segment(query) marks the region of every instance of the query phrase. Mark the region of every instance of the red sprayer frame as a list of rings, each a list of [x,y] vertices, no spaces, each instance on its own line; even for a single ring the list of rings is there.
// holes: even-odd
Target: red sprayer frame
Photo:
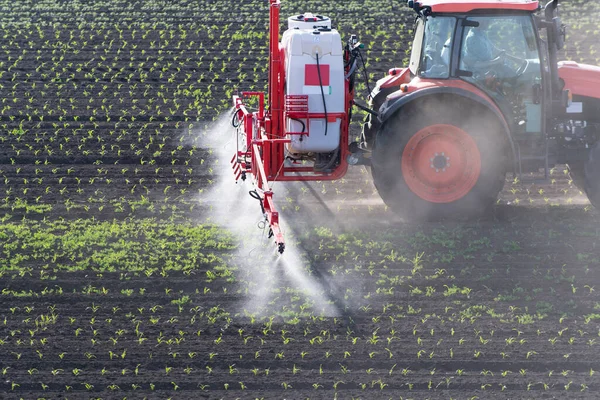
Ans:
[[[245,149],[236,151],[231,161],[236,179],[244,179],[250,173],[257,190],[250,193],[260,201],[263,213],[270,228],[270,236],[274,237],[279,253],[283,252],[285,247],[284,238],[280,227],[279,214],[276,210],[273,200],[272,183],[276,181],[298,181],[335,180],[344,176],[348,167],[347,158],[350,153],[348,148],[349,124],[349,112],[353,102],[353,95],[347,78],[345,84],[345,97],[346,113],[309,113],[305,95],[285,96],[284,89],[285,77],[284,52],[279,43],[279,22],[280,0],[270,0],[269,37],[269,55],[268,104],[265,111],[265,94],[261,92],[244,92],[233,97],[233,104],[240,128],[245,136]],[[327,171],[319,171],[310,166],[296,166],[285,162],[286,152],[285,145],[291,142],[288,135],[309,134],[311,132],[286,132],[285,120],[289,118],[306,119],[308,128],[310,119],[341,120],[341,132],[339,154],[339,160],[336,167]],[[259,109],[255,112],[249,112],[243,100],[257,96]]]

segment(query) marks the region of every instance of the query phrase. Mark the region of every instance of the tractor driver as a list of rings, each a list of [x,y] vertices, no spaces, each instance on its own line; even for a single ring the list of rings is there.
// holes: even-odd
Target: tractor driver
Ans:
[[[481,82],[491,88],[498,88],[506,79],[514,79],[524,72],[527,65],[527,61],[508,54],[505,49],[497,47],[489,37],[494,32],[490,27],[490,23],[494,20],[491,18],[482,17],[471,20],[478,22],[479,26],[471,26],[464,37],[463,46],[461,53],[461,69],[472,72],[474,79]]]
[[[470,27],[468,32],[464,40],[461,56],[465,68],[460,67],[464,69],[471,70],[474,74],[477,72],[482,72],[479,70],[487,70],[492,63],[501,51],[495,47],[487,36],[488,26],[487,18],[479,18],[479,26],[475,27]]]

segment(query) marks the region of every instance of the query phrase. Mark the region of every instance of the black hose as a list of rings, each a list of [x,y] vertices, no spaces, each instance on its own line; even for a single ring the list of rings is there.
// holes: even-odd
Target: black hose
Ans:
[[[304,133],[306,128],[304,121],[300,120],[302,119],[292,118],[290,116],[289,120],[290,119],[294,121],[298,121],[297,122],[301,123],[302,127],[302,129],[301,133]]]
[[[345,76],[346,79],[350,78],[354,73],[358,65],[356,58],[354,58],[356,57],[352,58],[351,65],[349,69],[349,71]],[[344,67],[348,67],[349,64]]]
[[[263,214],[265,213],[264,205],[263,204],[263,200],[260,196],[258,192],[255,190],[251,190],[253,191],[249,191],[250,196],[253,198],[258,200],[260,204],[261,209]]]
[[[320,70],[319,59],[319,55],[317,52],[316,55],[317,71],[318,75],[320,88],[321,91],[324,110],[325,118],[325,131],[324,135],[326,136],[328,131],[328,120],[326,104],[322,82],[322,80]]]
[[[375,117],[379,117],[379,113],[373,110],[358,103],[357,104],[355,100],[352,104],[360,109],[369,113],[370,114],[374,115]]]
[[[241,122],[239,118],[237,117],[238,115],[238,111],[236,110],[233,115],[231,123],[234,128],[238,128],[241,124]],[[237,120],[237,124],[236,122]]]
[[[333,153],[328,163],[325,167],[321,168],[322,171],[326,171],[332,168],[333,166],[337,161],[339,154],[340,147],[339,146],[331,153]]]
[[[369,81],[368,82],[367,68],[361,52],[359,50],[358,52],[359,56],[361,60],[362,66],[363,64],[363,73],[365,80],[366,85],[368,90],[369,96],[372,92],[370,88]]]

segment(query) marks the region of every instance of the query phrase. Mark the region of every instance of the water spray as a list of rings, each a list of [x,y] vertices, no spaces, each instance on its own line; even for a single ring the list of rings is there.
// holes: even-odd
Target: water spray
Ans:
[[[196,133],[196,145],[202,147],[211,149],[216,159],[211,167],[215,178],[213,185],[200,194],[198,200],[208,208],[207,220],[229,231],[237,238],[238,246],[230,262],[239,268],[239,276],[247,282],[247,295],[239,307],[242,313],[251,313],[257,316],[267,316],[279,312],[272,307],[282,308],[287,305],[280,300],[271,305],[276,296],[275,289],[281,286],[289,287],[302,293],[310,300],[316,312],[324,316],[339,316],[339,311],[326,292],[324,286],[309,274],[307,257],[298,249],[288,245],[285,254],[281,254],[271,245],[272,235],[264,208],[264,201],[250,179],[236,181],[232,176],[229,163],[232,150],[238,146],[239,134],[232,125],[232,116],[231,111],[222,114],[202,132]],[[286,225],[281,228],[282,231],[293,232],[293,228]],[[261,208],[261,214],[256,212],[257,208]]]

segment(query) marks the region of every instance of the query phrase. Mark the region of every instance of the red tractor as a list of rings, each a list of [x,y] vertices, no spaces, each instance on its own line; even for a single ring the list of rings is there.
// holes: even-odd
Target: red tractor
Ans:
[[[359,41],[353,35],[344,46],[328,18],[308,13],[288,18],[288,28],[279,42],[279,0],[270,0],[270,66],[268,104],[265,110],[263,93],[245,93],[234,98],[234,124],[240,128],[244,139],[232,160],[238,178],[253,177],[258,189],[251,194],[258,199],[282,253],[284,245],[268,182],[278,180],[324,180],[341,178],[349,165],[370,165],[375,185],[385,203],[396,212],[407,218],[416,219],[480,215],[494,203],[504,184],[506,173],[545,172],[546,177],[555,164],[567,164],[574,182],[585,192],[593,205],[600,208],[600,68],[571,62],[558,62],[558,52],[563,46],[565,31],[557,15],[559,0],[552,0],[543,8],[536,0],[410,0],[407,5],[417,13],[412,53],[408,67],[390,69],[388,76],[379,80],[371,93],[369,108],[354,103],[355,72],[364,61]],[[360,139],[350,144],[348,135],[353,105],[368,111]],[[258,96],[259,110],[251,113],[245,105],[246,97]]]

